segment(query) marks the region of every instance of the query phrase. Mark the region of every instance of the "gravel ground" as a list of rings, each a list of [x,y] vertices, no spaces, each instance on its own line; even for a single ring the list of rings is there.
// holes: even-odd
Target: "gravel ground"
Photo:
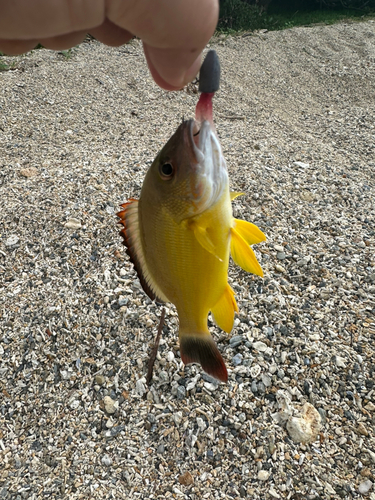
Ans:
[[[184,117],[193,115],[198,96],[195,84],[176,94],[161,91],[150,78],[138,40],[115,50],[91,41],[64,55],[43,49],[14,59],[16,70],[0,73],[0,324],[0,499],[80,498],[297,499],[375,498],[375,357],[373,348],[375,336],[374,176],[375,162],[375,22],[370,22],[256,33],[236,38],[218,38],[211,42],[222,60],[222,86],[214,100],[217,125],[233,188],[247,193],[234,201],[235,216],[254,222],[267,234],[267,242],[255,248],[265,272],[263,280],[231,266],[230,281],[237,294],[240,311],[230,337],[211,326],[229,369],[228,385],[218,384],[194,365],[183,368],[178,352],[176,311],[169,306],[152,386],[144,384],[148,358],[161,310],[144,295],[122,246],[114,213],[120,203],[138,196],[144,175],[154,156]]]

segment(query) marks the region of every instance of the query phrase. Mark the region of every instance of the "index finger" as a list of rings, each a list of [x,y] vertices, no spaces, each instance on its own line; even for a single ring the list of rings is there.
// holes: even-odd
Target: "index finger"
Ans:
[[[216,28],[219,8],[217,0],[199,0],[181,1],[159,0],[139,0],[135,2],[119,0],[110,0],[107,4],[107,16],[114,23],[142,39],[145,53],[151,72],[156,82],[161,86],[169,90],[180,88],[193,79],[199,70],[201,53]]]

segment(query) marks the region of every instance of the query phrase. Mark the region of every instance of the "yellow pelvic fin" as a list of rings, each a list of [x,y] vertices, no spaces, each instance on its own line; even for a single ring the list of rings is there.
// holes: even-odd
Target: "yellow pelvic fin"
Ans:
[[[239,196],[246,194],[242,192],[231,191],[230,194],[230,199],[233,200]]]
[[[234,292],[228,283],[222,296],[217,303],[211,310],[212,315],[216,324],[223,330],[228,333],[230,333],[233,327],[234,316],[234,312],[238,312],[238,307],[235,298]]]
[[[208,233],[207,228],[201,225],[196,221],[189,221],[189,227],[193,230],[195,237],[201,246],[216,257],[219,261],[223,260],[217,255],[215,246],[210,237]]]
[[[249,245],[256,244],[266,240],[266,237],[262,231],[255,225],[249,222],[242,220],[234,219],[234,227],[235,229]]]
[[[263,277],[263,273],[262,269],[257,260],[254,252],[245,240],[239,233],[236,229],[232,227],[230,231],[231,231],[231,255],[234,262],[246,271]]]

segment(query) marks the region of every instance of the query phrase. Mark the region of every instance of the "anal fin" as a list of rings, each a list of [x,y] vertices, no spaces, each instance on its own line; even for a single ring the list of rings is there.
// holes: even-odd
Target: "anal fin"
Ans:
[[[211,310],[212,315],[216,324],[223,330],[228,333],[230,333],[233,327],[234,317],[234,313],[238,311],[238,307],[235,299],[235,295],[233,290],[228,283],[222,296],[217,303]]]

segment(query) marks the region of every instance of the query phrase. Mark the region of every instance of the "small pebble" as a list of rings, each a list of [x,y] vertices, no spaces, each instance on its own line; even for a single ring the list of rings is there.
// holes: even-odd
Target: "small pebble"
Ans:
[[[366,436],[370,435],[369,434],[365,426],[362,422],[359,422],[357,428],[357,432],[361,435]]]
[[[105,377],[103,375],[99,374],[95,376],[95,383],[99,385],[103,385],[105,382]]]
[[[66,227],[70,229],[78,229],[82,227],[81,221],[80,220],[75,218],[71,218],[65,223],[65,227]]]
[[[215,383],[205,382],[204,385],[205,388],[211,392],[215,391],[218,387],[218,386],[217,382],[215,385]]]
[[[180,475],[178,479],[179,483],[185,486],[193,485],[194,481],[193,477],[189,471],[187,471],[182,475]]]
[[[23,177],[30,178],[35,176],[39,173],[38,172],[37,168],[33,167],[27,167],[20,170],[20,173]]]
[[[261,380],[265,387],[271,387],[272,383],[272,381],[270,377],[266,374],[262,374],[261,376]]]
[[[177,389],[177,399],[181,400],[185,398],[186,396],[186,388],[184,386],[180,385],[179,385]]]
[[[237,347],[243,343],[245,339],[244,338],[244,337],[239,335],[235,335],[229,340],[229,344],[234,348]]]
[[[372,481],[371,480],[367,480],[361,483],[360,484],[358,488],[358,492],[363,495],[366,495],[371,489],[373,485]]]
[[[101,458],[101,463],[102,461],[103,465],[108,466],[112,465],[113,461],[111,457],[107,455],[105,455]]]
[[[137,394],[141,396],[142,396],[147,392],[146,385],[145,386],[146,381],[144,377],[138,380],[137,380],[135,388]]]
[[[259,470],[258,475],[258,479],[261,481],[265,481],[269,478],[270,474],[269,471],[265,470]]]
[[[118,304],[121,308],[122,307],[128,304],[129,300],[127,297],[120,295],[118,298]]]
[[[253,348],[258,351],[260,352],[264,352],[269,347],[264,342],[260,341],[257,341],[253,343]]]
[[[168,362],[172,362],[175,358],[174,353],[171,351],[170,350],[167,354],[166,358]]]
[[[255,364],[256,365],[252,365],[250,369],[250,376],[254,379],[258,377],[261,372],[261,367],[259,365]]]
[[[345,358],[339,357],[341,356],[336,356],[335,360],[336,366],[340,368],[344,368],[346,367],[346,363],[344,359]]]
[[[241,353],[237,353],[232,359],[232,364],[235,366],[241,365],[243,357]]]
[[[265,394],[266,390],[266,388],[263,382],[261,381],[257,383],[257,387],[258,393],[262,395]]]
[[[5,246],[10,247],[16,245],[19,241],[19,237],[16,235],[10,235],[5,241]]]
[[[173,414],[173,419],[176,424],[176,425],[180,425],[181,421],[182,423],[183,415],[181,411],[178,411]]]
[[[107,414],[114,414],[118,408],[118,402],[113,400],[110,396],[105,396],[103,399],[104,408]]]

